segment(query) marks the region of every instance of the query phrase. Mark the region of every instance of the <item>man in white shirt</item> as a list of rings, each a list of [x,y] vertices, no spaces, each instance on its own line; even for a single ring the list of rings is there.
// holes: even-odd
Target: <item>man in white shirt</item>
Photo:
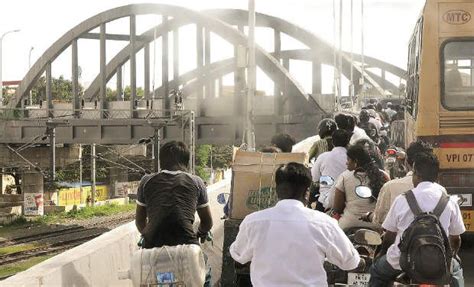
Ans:
[[[386,231],[382,245],[381,256],[374,262],[370,269],[371,276],[369,286],[387,286],[401,273],[400,260],[400,251],[399,247],[400,239],[404,231],[414,221],[414,216],[404,195],[400,195],[395,200],[382,226]],[[412,191],[420,208],[423,212],[431,212],[438,203],[443,193],[439,186],[434,183],[438,176],[439,166],[439,162],[434,154],[427,153],[423,153],[416,156],[414,165],[413,182],[415,187]],[[455,259],[461,244],[461,240],[460,235],[465,232],[465,228],[459,206],[452,200],[450,200],[439,218],[441,225],[445,231],[449,238],[453,257]],[[462,270],[457,260],[453,259],[453,279],[456,286],[463,286]]]
[[[230,253],[234,260],[242,264],[251,261],[250,271],[252,284],[257,287],[278,286],[328,286],[326,275],[323,265],[325,259],[344,270],[352,270],[358,266],[360,259],[359,255],[347,237],[339,227],[336,221],[323,213],[306,208],[303,204],[306,200],[307,190],[311,183],[311,176],[309,171],[304,165],[297,163],[288,163],[278,168],[275,175],[276,189],[279,200],[275,207],[270,208],[250,214],[242,221],[237,237],[230,247]]]
[[[430,146],[420,141],[411,143],[406,151],[406,162],[407,166],[410,170],[405,177],[388,181],[388,182],[383,185],[378,196],[375,209],[373,212],[368,214],[368,220],[378,224],[382,225],[392,204],[398,196],[414,188],[413,183],[413,176],[412,169],[414,160],[417,155],[421,153],[432,153],[433,151]],[[444,187],[435,183],[434,184],[445,193],[447,193]]]
[[[332,207],[332,202],[334,190],[334,184],[340,174],[347,169],[346,162],[347,164],[347,152],[346,148],[349,143],[350,135],[346,130],[340,129],[331,134],[334,147],[332,151],[323,153],[318,157],[311,171],[313,182],[319,182],[321,176],[330,176],[333,180],[333,184],[329,186],[324,185],[319,187],[319,193],[318,202],[326,209]]]

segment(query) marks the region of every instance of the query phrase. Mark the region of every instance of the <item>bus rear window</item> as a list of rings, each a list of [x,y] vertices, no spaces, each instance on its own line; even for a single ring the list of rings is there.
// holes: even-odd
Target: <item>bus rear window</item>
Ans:
[[[442,48],[442,92],[442,100],[444,107],[450,110],[469,110],[474,109],[474,39],[466,40],[450,41],[444,44]]]

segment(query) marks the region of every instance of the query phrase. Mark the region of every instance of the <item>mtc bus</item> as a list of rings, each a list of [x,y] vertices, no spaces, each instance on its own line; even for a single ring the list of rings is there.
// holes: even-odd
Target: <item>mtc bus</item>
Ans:
[[[431,143],[434,147],[441,164],[440,183],[446,187],[449,193],[462,195],[465,201],[461,207],[465,224],[468,231],[474,232],[474,213],[472,205],[472,199],[474,191],[474,2],[467,0],[427,0],[421,16],[418,20],[409,44],[407,91],[407,105],[405,119],[405,144],[417,139]]]

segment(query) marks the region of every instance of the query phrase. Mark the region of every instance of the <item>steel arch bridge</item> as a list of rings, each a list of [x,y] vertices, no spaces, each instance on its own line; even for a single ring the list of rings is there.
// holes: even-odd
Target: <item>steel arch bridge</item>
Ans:
[[[182,86],[185,94],[184,107],[196,112],[196,138],[198,143],[239,143],[242,137],[245,99],[245,67],[239,59],[248,41],[243,31],[248,22],[248,12],[243,10],[214,10],[199,12],[176,6],[159,4],[134,4],[111,9],[91,17],[70,30],[54,43],[34,64],[20,83],[15,96],[7,106],[15,112],[4,112],[3,119],[0,123],[5,131],[0,137],[0,143],[25,143],[43,132],[48,123],[55,124],[57,141],[63,143],[131,144],[154,133],[153,123],[159,122],[167,124],[161,128],[164,139],[181,138],[180,123],[172,120],[173,110],[171,90]],[[315,133],[315,125],[328,111],[323,109],[324,99],[321,95],[322,64],[332,66],[334,48],[306,30],[276,17],[257,13],[257,26],[273,29],[274,51],[267,51],[256,45],[257,65],[274,83],[274,96],[255,96],[252,116],[257,136],[257,143],[268,143],[271,136],[277,132],[287,132],[300,139]],[[79,39],[95,39],[99,41],[100,59],[100,71],[82,96],[79,91],[79,73],[78,56],[80,52],[78,43]],[[53,101],[51,65],[67,48],[71,48],[72,102],[57,104]],[[405,78],[405,71],[382,61],[365,56],[365,80],[381,91],[398,89],[385,76],[387,72],[401,79]],[[185,73],[179,72],[179,29],[187,25],[194,25],[196,33],[195,51],[197,56],[195,69]],[[150,45],[157,40],[162,42],[161,76],[162,84],[153,91],[150,85]],[[290,71],[290,60],[303,60],[312,63],[312,91],[305,91]],[[211,62],[211,31],[233,46],[234,55],[219,61]],[[46,97],[41,108],[36,109],[26,106],[25,100],[38,79],[45,74],[46,83]],[[163,20],[160,24],[140,34],[136,33],[137,17],[150,14],[161,15]],[[144,55],[144,98],[137,97],[137,54],[142,51]],[[233,74],[234,82],[232,96],[216,96],[216,81],[222,91],[222,77]],[[129,32],[122,34],[107,34],[107,24],[119,19],[126,19],[129,23]],[[130,65],[130,101],[123,101],[122,73],[124,64]],[[282,33],[300,41],[307,48],[298,50],[282,50]],[[107,63],[107,44],[111,41],[124,41],[128,44],[118,52]],[[360,89],[358,82],[362,75],[362,67],[359,55],[355,55],[353,65],[356,92]],[[107,83],[115,76],[118,96],[114,101],[107,101],[106,95]],[[351,59],[347,53],[342,53],[342,73],[349,79],[351,67]],[[172,51],[169,51],[169,34],[173,32]],[[380,75],[373,72],[371,68],[379,69]],[[170,65],[173,69],[173,75],[169,74]],[[92,32],[98,28],[99,33]]]

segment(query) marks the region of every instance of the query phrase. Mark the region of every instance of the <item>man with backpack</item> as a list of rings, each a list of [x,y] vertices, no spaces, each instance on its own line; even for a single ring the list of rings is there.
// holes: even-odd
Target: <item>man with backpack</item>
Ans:
[[[422,153],[415,156],[413,175],[414,188],[406,193],[397,197],[391,207],[382,226],[386,231],[382,245],[381,256],[376,259],[370,269],[371,276],[369,286],[388,286],[403,271],[416,283],[447,284],[451,282],[456,286],[463,286],[462,268],[456,258],[461,244],[460,236],[465,230],[460,209],[456,202],[445,195],[439,185],[434,184],[438,176],[439,162],[435,155],[428,153]]]

